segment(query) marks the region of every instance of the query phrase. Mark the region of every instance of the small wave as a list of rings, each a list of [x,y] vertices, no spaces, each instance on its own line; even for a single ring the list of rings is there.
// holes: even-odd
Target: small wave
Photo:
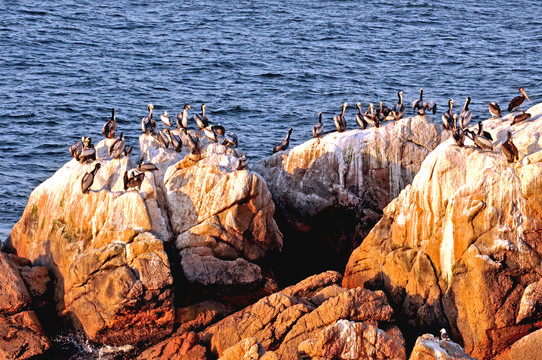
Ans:
[[[31,113],[26,113],[16,114],[6,113],[1,116],[3,117],[7,117],[15,119],[22,118],[31,118],[36,116],[37,115],[33,112],[29,112]]]
[[[258,76],[266,78],[269,78],[282,77],[283,75],[279,73],[267,72],[268,73],[263,73],[258,75]]]

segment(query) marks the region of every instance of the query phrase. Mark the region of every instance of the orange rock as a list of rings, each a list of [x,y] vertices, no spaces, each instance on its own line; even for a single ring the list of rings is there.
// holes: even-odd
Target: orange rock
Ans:
[[[139,355],[137,359],[144,360],[207,360],[206,350],[203,346],[199,345],[199,337],[194,332],[189,332],[181,335],[170,338],[146,350]]]
[[[470,357],[460,345],[452,341],[446,341],[435,338],[432,334],[425,334],[418,338],[410,356],[409,360],[433,360],[431,359],[440,360],[475,360],[475,358]]]

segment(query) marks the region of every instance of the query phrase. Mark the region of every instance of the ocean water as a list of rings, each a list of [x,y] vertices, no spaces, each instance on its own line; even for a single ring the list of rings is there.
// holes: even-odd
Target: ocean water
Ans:
[[[118,132],[124,132],[130,145],[137,145],[141,117],[146,115],[148,102],[155,104],[155,113],[177,113],[185,103],[192,104],[192,115],[205,102],[210,120],[238,133],[240,145],[252,161],[270,155],[273,145],[281,141],[289,127],[293,127],[292,146],[308,140],[319,111],[324,111],[325,132],[333,129],[332,116],[338,113],[343,102],[348,101],[347,120],[351,128],[355,125],[355,102],[394,104],[398,90],[403,90],[408,104],[415,100],[422,86],[426,100],[435,100],[439,106],[436,120],[444,112],[449,98],[454,98],[459,108],[467,95],[472,97],[471,109],[476,120],[488,117],[487,103],[495,101],[505,108],[509,100],[518,94],[517,87],[524,86],[533,103],[542,101],[542,7],[538,1],[403,1],[399,0],[351,1],[181,1],[55,1],[1,0],[0,37],[0,239],[5,239],[23,211],[31,191],[70,159],[68,147],[83,135],[99,142],[102,125],[109,118],[112,106],[117,110]]]

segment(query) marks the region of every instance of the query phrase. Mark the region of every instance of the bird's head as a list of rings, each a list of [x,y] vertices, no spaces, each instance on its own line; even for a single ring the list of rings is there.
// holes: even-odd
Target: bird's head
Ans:
[[[188,104],[185,104],[183,108],[183,109],[188,110],[192,107]]]
[[[152,104],[148,104],[148,110],[151,111],[155,108],[154,107]]]
[[[530,100],[523,87],[520,87],[519,90],[519,92],[527,98],[527,100],[529,100],[530,102]]]

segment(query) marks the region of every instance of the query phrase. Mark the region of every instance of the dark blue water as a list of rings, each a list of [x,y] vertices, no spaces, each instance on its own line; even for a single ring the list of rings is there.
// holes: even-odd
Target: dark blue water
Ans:
[[[359,100],[365,109],[370,102],[396,103],[396,91],[403,89],[407,104],[417,98],[419,87],[424,87],[426,98],[436,100],[442,113],[451,96],[460,107],[468,94],[473,98],[471,106],[475,119],[488,117],[487,104],[494,99],[503,107],[517,92],[518,86],[524,86],[534,103],[542,101],[542,5],[537,1],[329,1],[227,1],[158,1],[148,2],[120,0],[114,2],[84,1],[1,1],[0,24],[0,239],[4,239],[21,215],[31,190],[69,160],[68,146],[83,135],[99,140],[102,125],[110,117],[110,108],[116,107],[120,131],[128,135],[128,142],[135,146],[147,103],[154,103],[156,112],[177,113],[186,102],[198,110],[201,103],[206,103],[210,120],[222,124],[239,135],[240,145],[253,160],[269,155],[273,145],[283,139],[288,127],[294,126],[293,146],[309,139],[319,110],[325,113],[327,131],[332,129],[331,117],[339,112],[344,100],[353,105]],[[347,118],[353,126],[355,109],[352,105],[347,111]]]

